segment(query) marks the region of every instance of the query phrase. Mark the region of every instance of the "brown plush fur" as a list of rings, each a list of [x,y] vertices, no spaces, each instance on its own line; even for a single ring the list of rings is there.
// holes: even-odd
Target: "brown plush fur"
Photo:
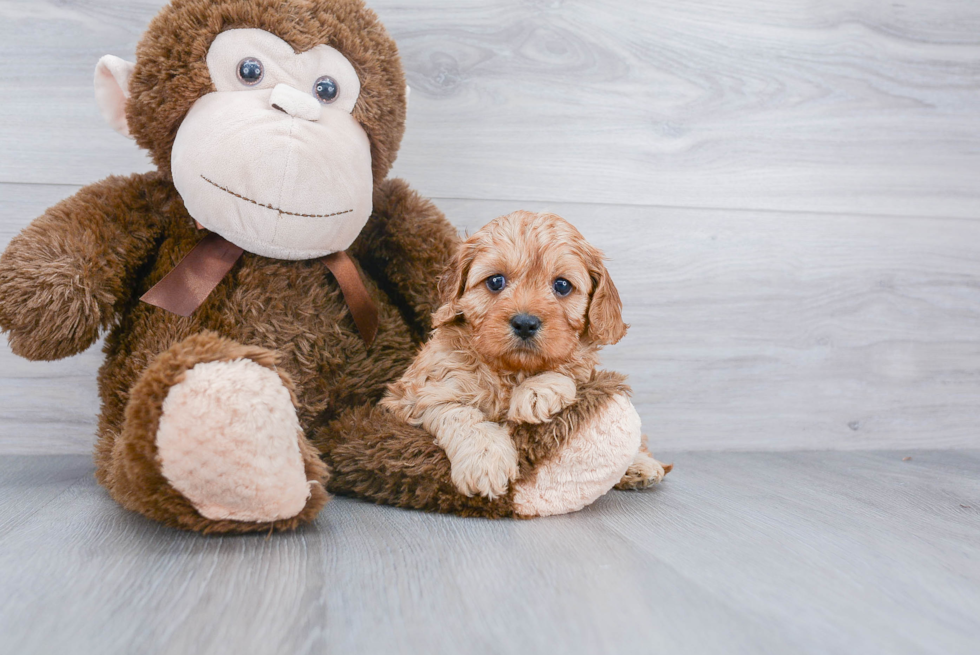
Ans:
[[[328,492],[359,497],[378,503],[434,512],[493,518],[514,516],[511,493],[492,499],[482,496],[465,496],[452,485],[450,461],[425,430],[410,426],[383,406],[357,408],[316,433],[312,441],[332,464]],[[600,412],[613,395],[630,393],[622,375],[597,370],[588,380],[578,385],[575,403],[563,410],[551,421],[541,424],[524,424],[513,427],[512,435],[519,454],[518,481],[533,479],[539,466],[557,453],[579,429]],[[364,425],[374,426],[372,431],[363,430]]]
[[[455,252],[459,237],[437,209],[398,180],[383,180],[395,157],[404,127],[404,78],[394,44],[375,17],[359,0],[175,0],[153,21],[139,46],[126,114],[131,132],[157,163],[159,172],[108,179],[87,187],[51,209],[14,238],[0,260],[0,326],[7,334],[14,352],[30,359],[56,359],[84,351],[107,329],[106,360],[98,375],[102,404],[97,451],[98,478],[123,505],[176,527],[212,532],[287,529],[312,518],[327,499],[322,489],[315,492],[299,517],[269,524],[206,520],[161,477],[153,443],[164,396],[194,363],[244,357],[278,370],[293,391],[301,426],[309,435],[336,418],[343,409],[377,403],[386,384],[404,372],[431,326],[430,316],[438,304],[437,277]],[[358,264],[368,290],[379,309],[380,327],[374,344],[364,346],[337,285],[322,261],[273,261],[247,252],[195,313],[185,319],[137,300],[176,265],[206,233],[197,230],[170,178],[170,152],[176,131],[194,100],[213,89],[204,59],[211,42],[222,30],[256,26],[278,35],[300,52],[324,42],[341,50],[356,68],[363,87],[353,114],[363,126],[371,142],[375,182],[374,212],[349,252]],[[326,471],[304,439],[300,445],[310,480],[323,480]]]
[[[131,448],[116,450],[115,445],[133,411],[155,417],[131,435],[137,442],[151,437],[160,397],[136,392],[150,384],[159,391],[178,382],[179,371],[147,383],[148,368],[157,356],[175,347],[184,353],[187,339],[209,330],[236,342],[279,353],[277,369],[291,379],[301,423],[308,435],[335,418],[345,408],[376,403],[387,385],[409,365],[430,325],[430,313],[438,303],[436,279],[455,251],[458,237],[436,208],[398,180],[382,182],[375,194],[375,212],[349,252],[359,262],[366,285],[379,308],[380,326],[376,340],[368,349],[358,334],[338,286],[322,262],[273,260],[246,253],[195,314],[186,319],[138,301],[139,296],[161,279],[201,238],[171,183],[156,173],[107,180],[86,188],[47,212],[14,238],[0,260],[0,322],[15,352],[30,359],[53,359],[82,351],[94,342],[101,327],[114,326],[105,343],[106,360],[98,376],[103,409],[99,421],[98,478],[122,504],[174,526],[209,531],[248,531],[270,527],[257,524],[210,521],[199,516],[186,501],[174,501],[175,492],[149,472],[156,465]],[[322,501],[317,494],[298,520],[311,518]],[[117,475],[119,467],[136,470],[131,476]],[[276,529],[292,527],[295,522],[277,522]],[[212,361],[210,353],[198,353],[201,361]],[[241,356],[229,346],[228,359]]]

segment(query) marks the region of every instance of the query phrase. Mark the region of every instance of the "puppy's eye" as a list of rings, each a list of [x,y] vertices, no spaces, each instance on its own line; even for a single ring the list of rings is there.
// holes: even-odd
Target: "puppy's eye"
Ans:
[[[498,292],[504,289],[506,285],[506,278],[502,275],[498,274],[487,278],[486,283],[488,289],[493,292]]]
[[[237,73],[239,79],[245,86],[253,86],[259,83],[262,79],[264,75],[264,69],[262,63],[256,58],[249,57],[239,61]]]
[[[563,297],[567,296],[572,291],[573,287],[569,281],[563,278],[557,278],[553,284],[554,291],[558,296]]]

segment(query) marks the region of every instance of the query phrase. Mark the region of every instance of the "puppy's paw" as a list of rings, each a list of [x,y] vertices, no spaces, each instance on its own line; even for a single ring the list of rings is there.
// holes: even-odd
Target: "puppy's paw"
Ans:
[[[644,449],[638,452],[633,462],[615,488],[622,490],[644,489],[660,482],[672,468],[672,464],[664,464],[655,459],[649,452]]]
[[[576,394],[576,383],[569,377],[558,373],[548,372],[527,379],[513,390],[507,419],[516,423],[530,423],[535,424],[544,422],[574,402]]]
[[[518,454],[511,437],[506,428],[491,422],[483,422],[475,425],[469,434],[465,436],[451,458],[451,478],[458,491],[468,496],[478,494],[491,499],[507,494],[509,483],[518,476]]]

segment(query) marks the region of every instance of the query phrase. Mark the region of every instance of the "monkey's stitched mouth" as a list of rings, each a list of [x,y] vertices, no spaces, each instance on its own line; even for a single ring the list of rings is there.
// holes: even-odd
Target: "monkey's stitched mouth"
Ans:
[[[273,210],[282,214],[301,217],[320,218],[331,217],[353,212],[353,209],[350,209],[329,214],[305,214],[286,211],[276,207],[258,202],[234,192],[229,189],[218,184],[207,178],[201,174],[201,178],[213,186],[233,196],[261,207]]]

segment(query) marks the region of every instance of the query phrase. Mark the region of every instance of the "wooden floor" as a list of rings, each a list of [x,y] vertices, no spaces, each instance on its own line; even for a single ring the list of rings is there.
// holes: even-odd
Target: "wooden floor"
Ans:
[[[310,527],[290,535],[208,538],[166,529],[115,506],[94,482],[90,460],[83,456],[0,456],[0,653],[352,653],[746,653],[976,654],[980,645],[980,451],[888,451],[873,453],[675,453],[676,469],[661,487],[647,492],[613,492],[579,514],[538,520],[494,522],[429,515],[336,499]]]
[[[578,515],[532,521],[492,523],[400,511],[337,499],[308,530],[269,538],[205,538],[167,530],[121,510],[94,484],[90,455],[98,406],[94,378],[102,357],[97,348],[59,363],[18,360],[0,338],[0,655],[63,653],[718,653],[980,653],[980,22],[980,3],[969,0],[369,0],[398,42],[412,92],[406,137],[394,171],[435,202],[463,232],[518,208],[557,210],[606,251],[632,327],[625,341],[605,352],[604,365],[629,374],[644,427],[656,452],[671,452],[678,467],[662,488],[641,494],[612,493]],[[149,170],[146,156],[104,124],[93,100],[92,71],[103,53],[132,58],[136,42],[164,0],[0,0],[0,247],[47,207],[103,176]]]

